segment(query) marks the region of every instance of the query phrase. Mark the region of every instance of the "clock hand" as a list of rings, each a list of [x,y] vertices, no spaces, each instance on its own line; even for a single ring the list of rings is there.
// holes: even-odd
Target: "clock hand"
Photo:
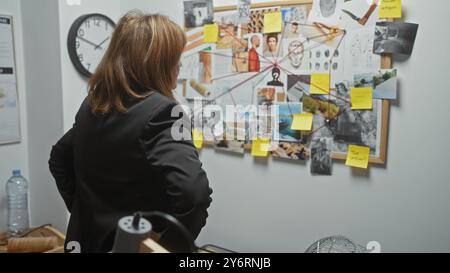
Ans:
[[[100,49],[102,48],[98,45],[97,45],[90,41],[83,38],[84,37],[77,36],[77,38],[95,47],[95,49],[100,48]]]
[[[100,48],[101,50],[101,47],[104,43],[110,39],[110,37],[107,38],[103,41],[97,46],[96,47],[95,49]]]

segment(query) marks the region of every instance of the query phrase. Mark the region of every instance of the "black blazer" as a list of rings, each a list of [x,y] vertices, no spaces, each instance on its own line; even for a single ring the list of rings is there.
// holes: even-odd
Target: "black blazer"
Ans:
[[[59,191],[62,196],[71,215],[68,228],[66,242],[75,241],[80,243],[82,252],[109,252],[112,248],[118,220],[137,211],[160,211],[168,213],[180,220],[192,233],[195,239],[206,223],[207,209],[210,205],[212,191],[196,150],[192,141],[175,141],[171,134],[173,123],[183,121],[186,128],[191,128],[188,118],[180,119],[171,117],[172,108],[178,104],[157,92],[145,99],[127,102],[128,109],[126,113],[113,112],[106,115],[94,115],[86,99],[77,113],[74,126],[52,149],[49,162],[50,170],[54,177]],[[170,230],[162,237],[162,244],[172,250],[181,250],[181,238]],[[166,227],[161,223],[156,223],[155,231],[162,231]]]

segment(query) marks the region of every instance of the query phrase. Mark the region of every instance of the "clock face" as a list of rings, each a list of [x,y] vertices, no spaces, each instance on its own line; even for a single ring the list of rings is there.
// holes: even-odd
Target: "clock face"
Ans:
[[[103,57],[109,45],[115,26],[114,22],[106,16],[99,14],[92,14],[83,16],[76,20],[70,31],[68,42],[69,54],[76,69],[83,75],[89,77],[93,74]]]

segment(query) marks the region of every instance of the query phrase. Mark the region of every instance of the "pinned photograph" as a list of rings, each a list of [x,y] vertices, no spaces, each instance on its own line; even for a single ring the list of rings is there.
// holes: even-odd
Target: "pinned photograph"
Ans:
[[[223,128],[223,134],[216,137],[214,144],[215,149],[221,151],[233,153],[238,154],[245,154],[245,127],[241,126],[241,128],[234,123],[225,123],[224,121]]]
[[[237,15],[233,12],[223,12],[221,13],[216,13],[214,16],[214,21],[218,24],[219,28],[219,38],[216,45],[216,49],[232,49],[232,44],[235,40],[236,35],[237,37],[238,30],[236,22]]]
[[[199,61],[200,59],[199,68],[199,78],[201,83],[206,84],[211,84],[212,82],[212,57],[213,57],[211,52],[209,51],[203,51],[199,52]]]
[[[250,22],[248,25],[248,32],[251,33],[262,33],[264,28],[264,18],[265,14],[270,13],[279,12],[281,8],[277,7],[273,7],[273,8],[252,9],[250,13]]]
[[[237,38],[232,42],[233,68],[233,72],[249,72],[249,63],[248,40],[239,38]]]
[[[375,54],[389,53],[405,55],[411,56],[418,30],[418,24],[405,23],[393,22],[377,22],[375,30],[374,49]]]
[[[261,70],[261,57],[259,57],[263,55],[263,35],[259,33],[255,33],[251,34],[244,35],[244,39],[246,39],[248,44],[248,62],[249,66],[248,68],[248,72],[260,72]]]
[[[257,95],[258,105],[266,105],[268,106],[273,105],[276,100],[276,89],[272,87],[264,87],[262,88],[258,88],[257,91]]]
[[[365,87],[369,87],[373,88],[373,99],[384,99],[393,100],[397,99],[397,69],[383,69],[385,70],[380,70],[376,73],[358,74],[354,76],[354,87],[359,88]]]
[[[278,104],[277,124],[275,124],[274,134],[273,138],[275,141],[288,142],[299,142],[302,140],[302,136],[301,131],[291,129],[294,115],[302,113],[302,103],[285,103],[283,104]]]
[[[273,58],[277,57],[283,53],[279,51],[279,46],[281,42],[280,39],[281,39],[281,35],[276,33],[271,33],[273,34],[268,34],[264,35],[265,46],[264,49],[264,56]]]
[[[303,106],[303,110],[314,114],[319,115],[326,119],[333,119],[338,116],[341,110],[339,106],[335,101],[329,99],[331,98],[327,95],[314,95],[314,97],[309,95],[305,95],[302,99]]]
[[[275,158],[294,160],[301,161],[305,161],[307,158],[307,151],[305,145],[301,143],[287,142],[273,142],[275,143],[271,143],[271,155]]]
[[[311,76],[309,75],[287,75],[287,87],[288,89],[287,94],[287,98],[289,102],[301,102],[305,94],[309,94]]]
[[[360,28],[366,26],[370,26],[374,25],[377,21],[379,12],[378,13],[379,0],[364,0],[362,1],[344,1],[341,7],[341,16],[340,25],[346,29],[353,29]]]
[[[284,38],[299,38],[300,34],[300,26],[298,22],[291,22],[293,23],[288,23],[285,25],[284,34],[283,32]]]
[[[332,175],[332,152],[331,148],[332,144],[332,138],[317,138],[312,140],[311,147],[311,173],[317,175]]]
[[[351,144],[362,146],[370,147],[372,156],[379,157],[380,151],[379,140],[381,136],[381,116],[383,104],[380,100],[373,100],[373,111],[353,111],[344,106],[346,103],[338,99],[332,105],[338,108],[341,107],[342,112],[338,117],[328,118],[323,114],[314,114],[313,127],[318,129],[314,133],[314,137],[321,138],[333,138],[332,153],[346,154],[348,150],[348,145]],[[343,82],[336,85],[336,94],[344,99],[349,100],[350,82]],[[303,110],[309,112],[307,109],[309,105],[303,99]]]
[[[192,121],[192,127],[200,130],[203,132],[205,141],[209,141],[211,142],[215,140],[215,135],[217,130],[216,126],[221,117],[219,116],[222,114],[219,107],[214,100],[201,100],[187,99],[187,105],[191,111],[190,112],[191,117]]]
[[[184,1],[184,6],[185,28],[191,28],[200,27],[204,25],[209,23],[213,23],[214,17],[214,11],[213,0],[193,0],[189,1]]]

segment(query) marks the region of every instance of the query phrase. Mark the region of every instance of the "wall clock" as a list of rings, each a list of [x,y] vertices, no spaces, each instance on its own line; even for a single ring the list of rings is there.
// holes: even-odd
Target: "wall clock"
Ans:
[[[85,77],[91,77],[102,59],[108,47],[115,27],[115,23],[111,19],[104,15],[100,14],[88,14],[80,17],[72,24],[68,37],[68,50],[71,61],[78,72]]]

